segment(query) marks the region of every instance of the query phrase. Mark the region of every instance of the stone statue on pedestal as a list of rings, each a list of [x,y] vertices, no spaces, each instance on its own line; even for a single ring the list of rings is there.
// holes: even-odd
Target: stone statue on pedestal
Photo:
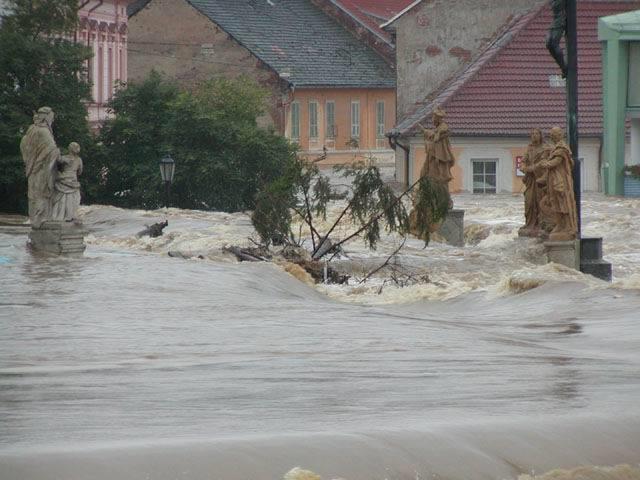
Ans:
[[[547,185],[545,195],[541,204],[541,210],[547,213],[553,220],[554,227],[549,236],[550,241],[567,241],[574,240],[577,236],[577,218],[576,205],[573,187],[573,178],[572,174],[574,163],[571,150],[564,140],[564,134],[561,128],[555,127],[549,132],[552,146],[547,159],[543,160],[540,165],[547,171]]]
[[[464,210],[453,210],[453,204],[448,194],[449,190],[449,184],[453,178],[451,170],[455,163],[455,158],[451,147],[449,126],[443,121],[446,114],[439,106],[432,111],[432,120],[434,128],[426,128],[418,123],[423,132],[425,145],[425,162],[420,173],[420,178],[429,178],[431,185],[432,191],[440,192],[442,197],[446,197],[448,201],[448,212],[444,220],[437,220],[429,223],[429,232],[433,233],[437,231],[451,244],[458,246],[464,246]],[[417,201],[414,196],[414,207],[410,215],[410,227],[412,234],[422,238],[418,224],[419,215],[424,215],[428,218],[433,218],[432,211],[418,212]]]
[[[52,126],[54,119],[54,113],[50,107],[41,107],[34,116],[34,121],[21,141],[20,147],[25,167],[25,171],[28,181],[29,216],[32,227],[37,228],[44,222],[51,219],[51,200],[54,182],[54,171],[56,163],[60,157],[60,152],[53,137]]]
[[[76,177],[82,171],[82,161],[79,156],[80,146],[74,142],[69,147],[70,155],[61,156],[52,133],[54,113],[50,107],[41,107],[34,116],[34,121],[21,141],[20,146],[28,182],[29,215],[32,228],[29,237],[33,249],[51,253],[66,254],[82,253],[85,249],[84,232],[79,222],[70,222],[75,219],[80,200],[80,185]]]

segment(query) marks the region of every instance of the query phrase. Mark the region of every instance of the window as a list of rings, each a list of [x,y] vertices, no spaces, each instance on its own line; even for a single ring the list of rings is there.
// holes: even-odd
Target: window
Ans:
[[[336,138],[335,113],[335,101],[327,101],[326,104],[326,138]]]
[[[318,103],[312,100],[309,104],[309,137],[316,139],[318,138]]]
[[[293,102],[291,105],[291,138],[295,139],[299,139],[300,135],[300,106],[298,102]]]
[[[377,123],[376,129],[377,137],[382,139],[385,135],[385,105],[384,101],[378,101],[376,105],[376,125]]]
[[[488,194],[495,194],[497,191],[497,160],[486,160],[472,160],[473,176],[473,193]]]
[[[360,138],[360,101],[352,101],[351,106],[351,138]]]
[[[635,41],[629,43],[629,66],[628,89],[628,99],[627,103],[628,107],[640,107],[640,42]]]

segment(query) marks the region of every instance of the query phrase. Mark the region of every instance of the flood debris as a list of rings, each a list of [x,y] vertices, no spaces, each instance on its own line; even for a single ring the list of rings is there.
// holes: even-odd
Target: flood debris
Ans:
[[[140,238],[144,236],[148,236],[152,238],[156,238],[163,235],[163,231],[168,225],[168,219],[163,222],[158,222],[151,225],[145,225],[145,229],[137,233],[137,237]]]
[[[315,283],[322,283],[343,284],[347,283],[350,277],[323,261],[314,260],[311,256],[309,252],[300,247],[289,245],[277,250],[271,250],[265,247],[258,246],[256,247],[242,248],[237,246],[228,246],[223,248],[224,251],[232,254],[241,262],[271,262],[279,265],[288,264],[293,264],[297,265],[303,269],[311,276]]]

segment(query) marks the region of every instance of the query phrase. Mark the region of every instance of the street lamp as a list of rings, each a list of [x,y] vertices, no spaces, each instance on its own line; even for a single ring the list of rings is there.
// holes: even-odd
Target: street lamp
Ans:
[[[168,153],[160,160],[159,164],[162,181],[163,181],[165,185],[166,197],[166,206],[169,206],[170,190],[171,183],[173,182],[175,170],[175,162],[172,157]]]

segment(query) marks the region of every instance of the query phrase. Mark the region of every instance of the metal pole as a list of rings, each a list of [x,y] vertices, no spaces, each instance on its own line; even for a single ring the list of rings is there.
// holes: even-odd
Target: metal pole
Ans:
[[[167,209],[170,205],[170,190],[171,182],[169,181],[165,181],[165,190],[166,188],[165,197],[165,206]]]
[[[574,192],[576,204],[578,235],[581,239],[581,167],[579,159],[578,130],[578,58],[577,25],[577,0],[566,0],[567,26],[566,34],[567,54],[567,62],[568,70],[566,83],[567,97],[567,126],[569,145],[573,154],[574,164],[573,174]]]

